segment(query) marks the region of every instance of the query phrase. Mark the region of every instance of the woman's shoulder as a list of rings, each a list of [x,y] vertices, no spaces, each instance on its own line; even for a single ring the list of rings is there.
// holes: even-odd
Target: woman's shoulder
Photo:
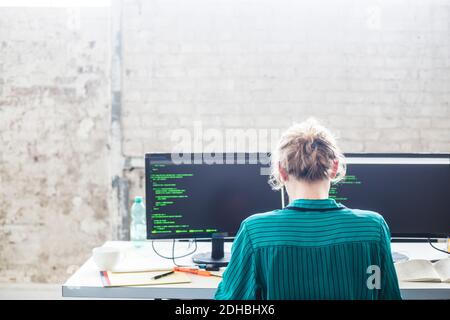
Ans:
[[[378,223],[384,223],[384,219],[382,215],[380,213],[370,210],[359,209],[347,208],[348,213],[354,216],[355,218],[360,219],[369,220]]]
[[[266,212],[253,214],[246,218],[243,222],[248,223],[252,223],[261,221],[272,218],[272,217],[281,215],[282,209],[275,209],[277,210],[268,211]]]
[[[341,221],[349,223],[354,222],[362,222],[375,224],[379,225],[385,223],[383,216],[379,213],[374,211],[360,209],[346,208],[342,211],[336,211],[330,212],[333,217],[337,218],[340,216],[345,216],[345,219],[341,219]],[[275,223],[279,221],[284,221],[284,218],[289,218],[289,216],[283,214],[283,209],[279,209],[275,210],[261,213],[253,214],[242,221],[247,226],[253,226],[270,224]],[[330,218],[331,216],[327,217]]]

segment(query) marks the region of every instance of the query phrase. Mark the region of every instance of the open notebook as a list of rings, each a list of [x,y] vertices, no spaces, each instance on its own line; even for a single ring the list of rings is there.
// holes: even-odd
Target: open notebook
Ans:
[[[100,271],[100,273],[104,288],[105,287],[135,286],[161,285],[166,284],[187,283],[191,282],[190,277],[186,273],[182,272],[174,272],[174,273],[155,280],[152,278],[155,276],[166,272],[168,271],[155,271],[133,272],[122,272]]]
[[[427,260],[417,259],[401,262],[396,263],[395,266],[398,278],[400,281],[433,282],[446,282],[450,283],[450,258],[445,259],[433,263]]]

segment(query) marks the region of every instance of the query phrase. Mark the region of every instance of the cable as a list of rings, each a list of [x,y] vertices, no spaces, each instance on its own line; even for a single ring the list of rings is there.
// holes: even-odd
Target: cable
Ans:
[[[434,249],[447,254],[450,254],[450,252],[445,250],[440,249],[434,246],[432,243],[430,238],[428,238],[428,241],[431,247],[434,248]]]
[[[178,267],[189,267],[191,266],[184,265],[180,265],[176,263],[175,258],[176,260],[175,253],[175,239],[173,239],[172,250],[172,260],[174,265]],[[197,243],[195,239],[194,238],[195,246],[195,247],[193,251],[187,254],[181,256],[176,258],[180,258],[188,256],[194,253],[197,249]]]
[[[180,267],[192,267],[190,266],[186,266],[177,264],[175,260],[176,259],[182,258],[190,255],[194,253],[197,249],[197,243],[195,239],[194,240],[195,247],[194,248],[191,252],[184,254],[180,256],[175,257],[175,239],[173,239],[172,246],[172,255],[170,256],[165,256],[159,253],[156,249],[154,245],[154,241],[152,241],[152,248],[156,254],[160,257],[166,259],[171,259],[175,266]]]
[[[154,251],[158,256],[163,258],[166,259],[177,259],[185,257],[190,255],[194,253],[197,249],[197,245],[196,241],[194,241],[195,245],[195,247],[192,252],[190,252],[186,254],[176,257],[175,258],[174,253],[175,239],[173,239],[172,256],[165,256],[159,253],[158,252],[154,246],[154,241],[152,241],[152,247]]]

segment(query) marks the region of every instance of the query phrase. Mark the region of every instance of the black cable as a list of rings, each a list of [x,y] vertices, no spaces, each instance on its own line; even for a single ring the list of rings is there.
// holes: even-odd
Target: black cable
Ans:
[[[450,252],[445,250],[440,249],[434,246],[432,243],[430,238],[428,238],[428,241],[431,247],[434,248],[434,249],[447,254],[450,254]]]
[[[194,244],[195,242],[195,247],[193,251],[183,255],[176,257],[174,255],[174,250],[175,240],[173,240],[172,255],[173,256],[165,256],[159,253],[158,252],[154,246],[154,241],[152,241],[152,247],[155,253],[159,256],[165,259],[171,259],[171,260],[175,258],[176,259],[182,258],[190,255],[194,253],[197,249],[197,244],[195,240]]]
[[[194,240],[195,247],[194,248],[191,252],[184,254],[180,256],[175,257],[175,239],[173,239],[172,248],[172,256],[165,256],[159,253],[156,249],[154,245],[154,241],[152,241],[152,248],[155,253],[160,257],[165,259],[169,259],[173,261],[174,265],[178,267],[192,267],[190,266],[186,266],[177,264],[175,260],[176,259],[182,258],[190,255],[197,251],[197,243],[195,239]]]
[[[180,258],[188,256],[194,253],[197,249],[197,243],[195,239],[194,238],[195,247],[193,251],[187,254],[180,256],[181,257],[175,257],[175,239],[173,239],[172,250],[172,260],[174,265],[178,267],[192,267],[190,266],[184,265],[180,265],[175,262],[175,260],[176,258]]]

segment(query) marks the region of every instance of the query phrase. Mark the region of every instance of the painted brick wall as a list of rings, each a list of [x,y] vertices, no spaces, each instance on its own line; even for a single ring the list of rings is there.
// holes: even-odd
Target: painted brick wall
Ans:
[[[89,257],[91,248],[102,244],[111,234],[110,220],[107,206],[109,179],[106,167],[109,118],[109,10],[104,8],[54,8],[0,8],[0,282],[61,282]]]
[[[364,1],[225,0],[217,1],[201,0],[179,1],[175,0],[151,1],[126,0],[124,15],[124,154],[130,156],[141,156],[144,151],[170,151],[174,144],[170,137],[174,128],[184,127],[193,130],[193,121],[200,120],[205,128],[284,128],[292,122],[312,116],[320,118],[340,135],[342,148],[348,152],[450,152],[450,2],[441,0],[413,1],[398,0]]]

